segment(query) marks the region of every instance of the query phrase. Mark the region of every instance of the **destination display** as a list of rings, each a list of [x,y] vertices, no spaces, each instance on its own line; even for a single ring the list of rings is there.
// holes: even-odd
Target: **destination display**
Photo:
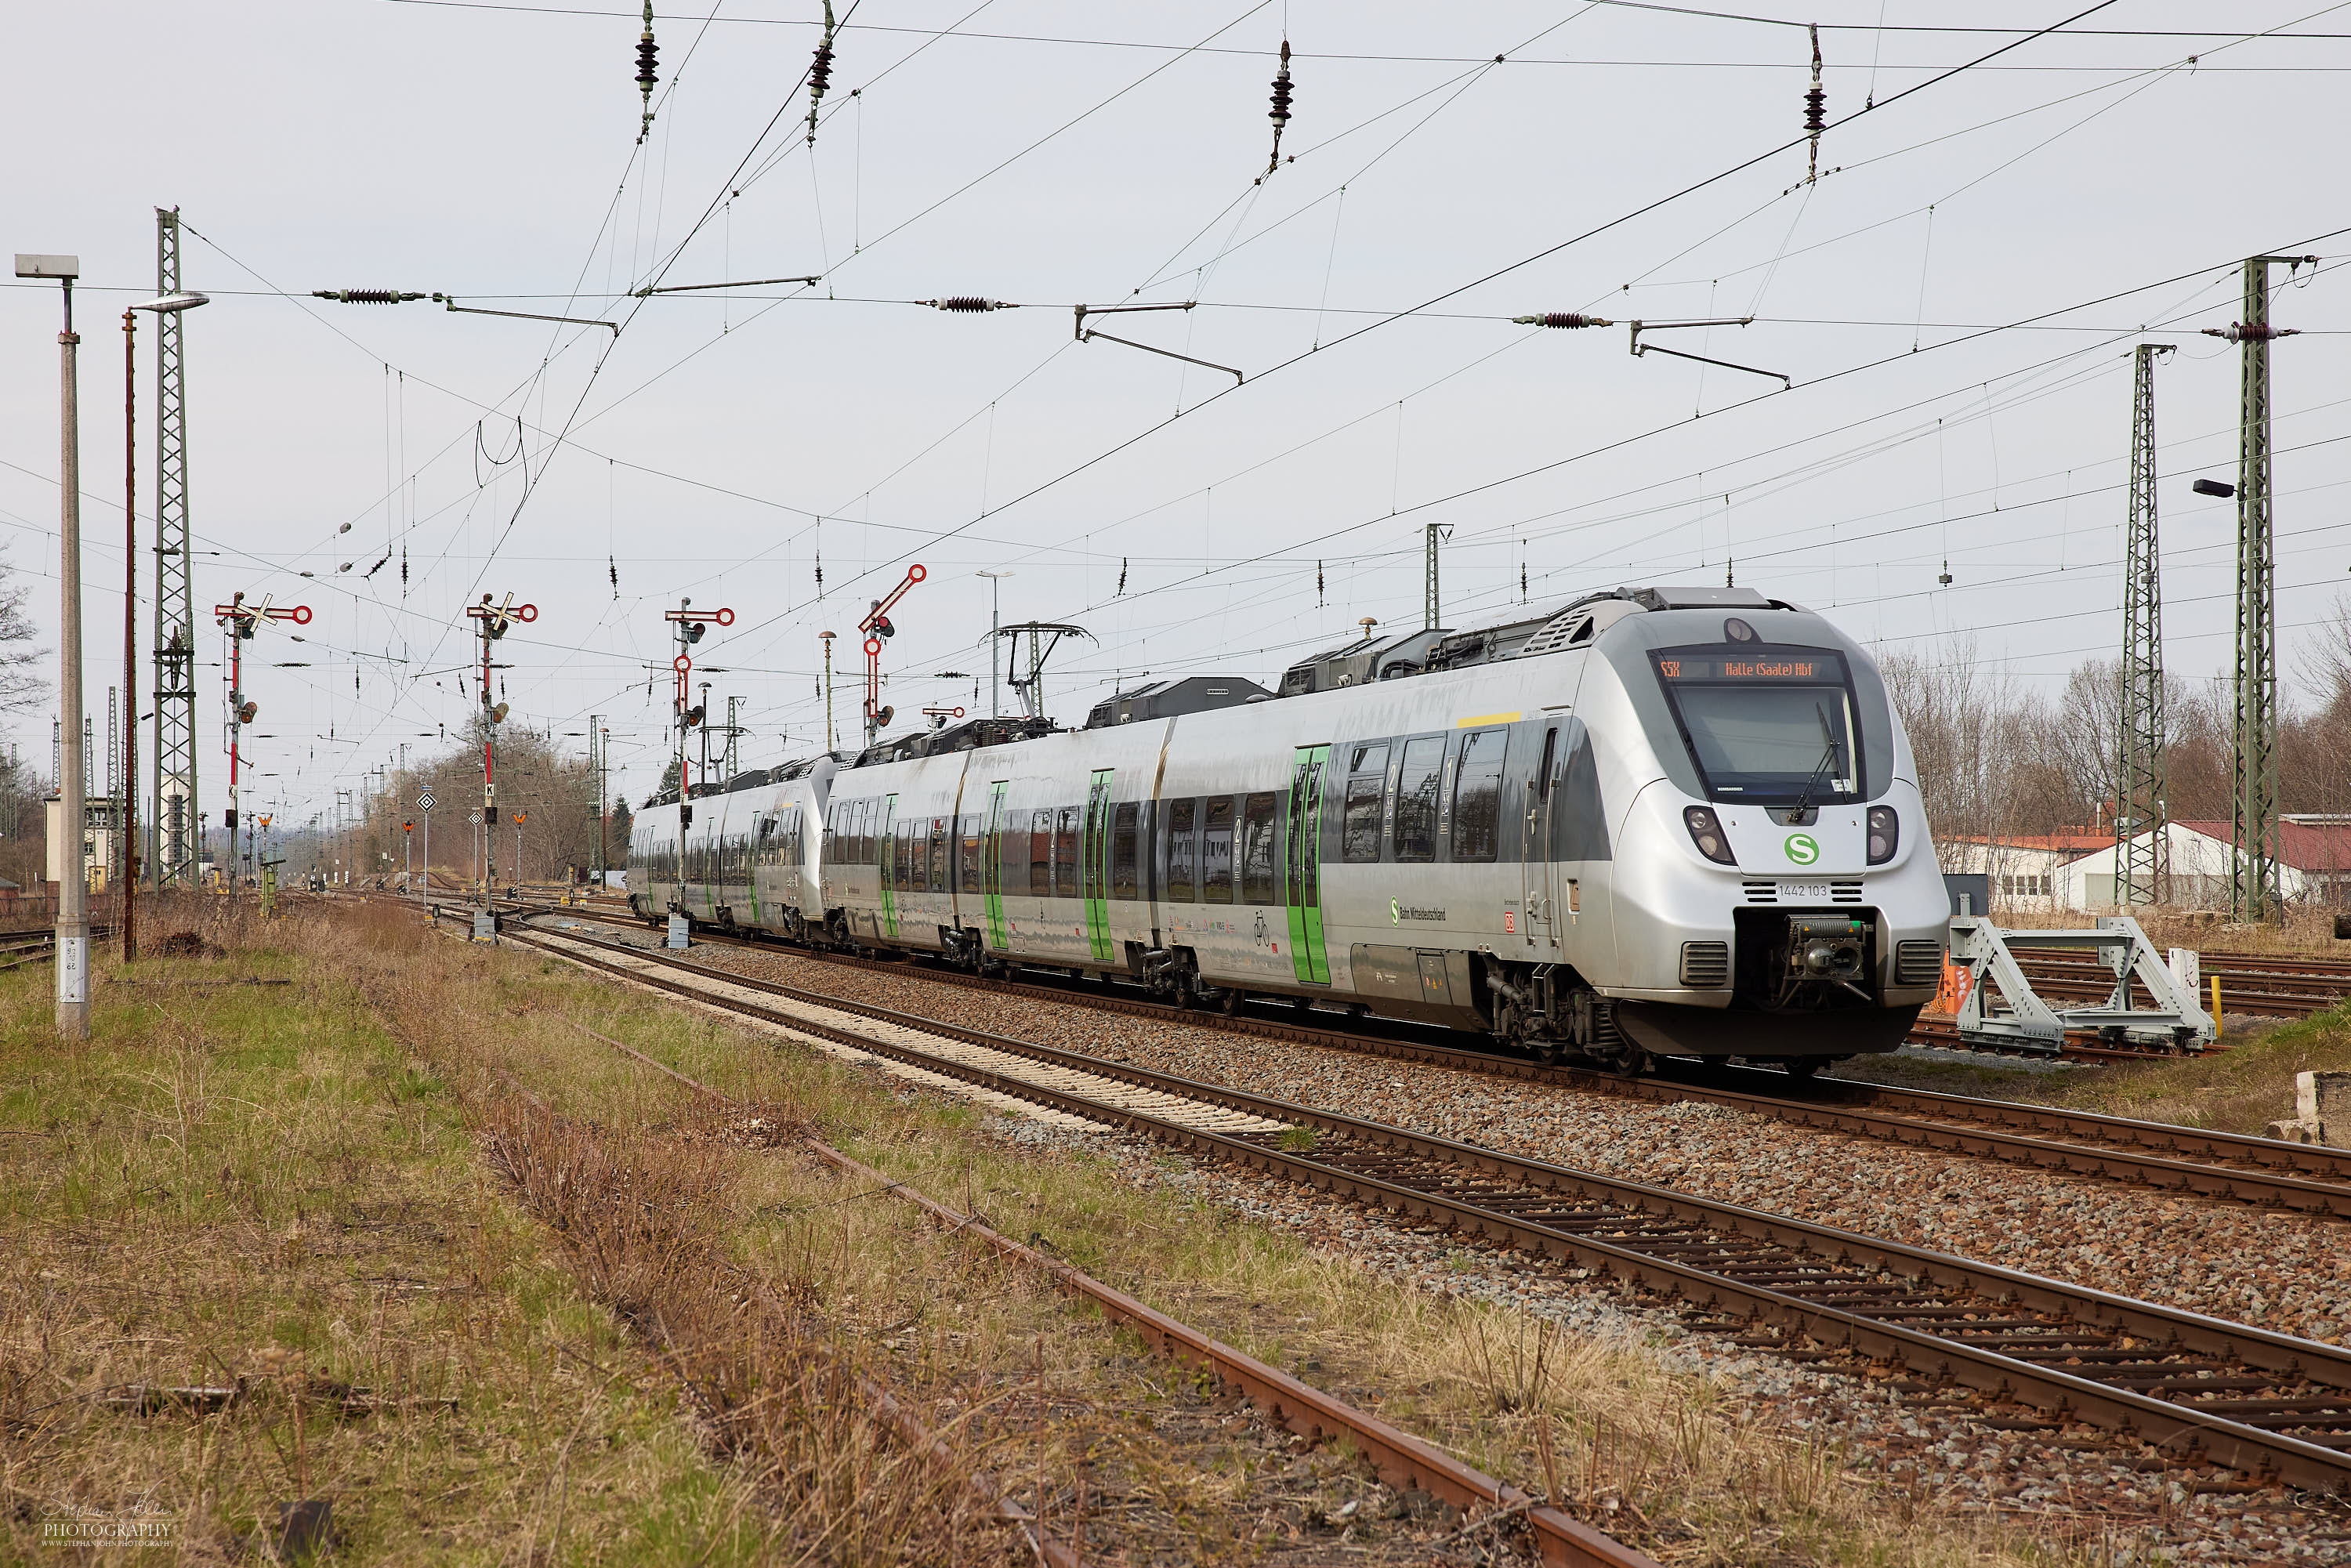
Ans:
[[[1813,653],[1718,654],[1675,652],[1656,654],[1657,672],[1667,681],[1747,684],[1844,682],[1843,660],[1834,653]]]

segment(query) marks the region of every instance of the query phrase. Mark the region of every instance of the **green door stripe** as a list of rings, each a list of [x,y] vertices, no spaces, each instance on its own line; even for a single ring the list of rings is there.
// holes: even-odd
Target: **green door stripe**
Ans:
[[[1326,745],[1296,748],[1287,826],[1288,917],[1294,977],[1302,983],[1328,985],[1330,977],[1320,895],[1320,812],[1330,747]]]

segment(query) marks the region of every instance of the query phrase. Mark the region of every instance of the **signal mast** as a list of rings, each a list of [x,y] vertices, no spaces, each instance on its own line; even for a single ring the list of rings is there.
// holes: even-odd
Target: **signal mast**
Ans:
[[[894,716],[894,708],[880,704],[881,681],[879,664],[883,640],[894,636],[894,627],[887,613],[911,589],[927,577],[925,567],[918,563],[910,567],[903,580],[883,599],[875,601],[858,628],[865,636],[863,646],[866,661],[866,686],[863,708],[866,746],[872,746],[880,729],[886,727]]]
[[[690,685],[693,664],[689,649],[702,639],[710,622],[724,627],[731,626],[735,617],[731,608],[724,607],[705,613],[692,611],[690,598],[682,598],[678,609],[664,611],[664,619],[672,623],[678,650],[673,661],[675,682],[674,699],[680,811],[679,864],[678,881],[681,888],[685,881],[685,834],[693,821],[693,787],[688,776],[687,738],[690,729],[704,723],[707,713],[703,706],[691,704]]]
[[[232,885],[235,880],[238,787],[241,730],[257,716],[257,706],[244,695],[241,680],[241,652],[243,641],[250,640],[262,623],[288,622],[307,626],[314,616],[308,606],[274,607],[266,595],[259,605],[247,605],[245,591],[238,591],[229,604],[214,606],[214,618],[228,638],[229,669],[227,748],[230,760],[229,803],[224,817],[227,828]]]
[[[494,880],[494,829],[497,820],[495,789],[495,729],[508,716],[509,705],[502,701],[492,704],[492,643],[505,635],[513,622],[535,622],[538,613],[535,604],[516,605],[511,591],[499,605],[486,591],[478,604],[465,606],[465,614],[476,622],[480,643],[479,685],[482,712],[485,774],[479,861],[482,895],[486,903]]]

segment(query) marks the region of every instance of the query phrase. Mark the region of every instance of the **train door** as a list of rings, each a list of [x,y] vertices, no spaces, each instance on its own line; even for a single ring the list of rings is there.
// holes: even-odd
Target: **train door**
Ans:
[[[884,796],[878,838],[877,867],[880,882],[880,901],[885,936],[893,939],[899,936],[899,918],[896,903],[895,816],[896,793]]]
[[[1092,958],[1107,963],[1112,957],[1106,904],[1109,882],[1111,799],[1114,769],[1094,770],[1084,815],[1081,862],[1086,928]]]
[[[1559,729],[1555,725],[1545,728],[1539,766],[1531,778],[1524,781],[1522,850],[1522,907],[1526,946],[1537,950],[1538,961],[1548,961],[1560,946],[1555,904],[1557,869],[1552,829],[1552,782],[1557,761]]]
[[[1330,747],[1326,745],[1296,747],[1286,836],[1289,866],[1287,881],[1288,921],[1295,978],[1306,984],[1329,985],[1330,980],[1320,899],[1320,811]]]
[[[987,940],[988,948],[1001,952],[1008,946],[1004,907],[1002,838],[1007,818],[1006,797],[1009,781],[998,780],[991,783],[986,829],[981,846]]]

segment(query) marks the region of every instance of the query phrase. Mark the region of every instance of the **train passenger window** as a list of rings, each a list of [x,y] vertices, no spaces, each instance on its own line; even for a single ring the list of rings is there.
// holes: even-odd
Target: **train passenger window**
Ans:
[[[1168,873],[1166,897],[1170,902],[1189,903],[1196,899],[1196,801],[1187,799],[1169,803]]]
[[[1242,903],[1268,904],[1282,903],[1277,841],[1277,812],[1280,796],[1272,791],[1249,794],[1245,804],[1241,856]]]
[[[859,860],[860,864],[877,864],[880,825],[881,800],[877,799],[870,799],[862,803],[860,821]]]
[[[1349,747],[1350,762],[1345,786],[1343,831],[1343,859],[1348,862],[1365,863],[1379,861],[1382,807],[1385,787],[1389,748],[1386,742],[1356,745]]]
[[[1446,742],[1442,736],[1409,740],[1405,747],[1398,779],[1394,833],[1394,858],[1399,862],[1427,862],[1435,859],[1438,797]]]
[[[1000,895],[1018,893],[1029,871],[1029,821],[1028,813],[1007,810],[999,806],[997,810],[998,838],[997,887]]]
[[[1034,897],[1051,896],[1051,871],[1050,859],[1052,816],[1050,810],[1038,810],[1031,813],[1029,849],[1029,861],[1028,883],[1029,892]]]
[[[1055,839],[1054,867],[1056,894],[1061,897],[1072,898],[1079,896],[1079,855],[1081,808],[1072,806],[1061,809]]]
[[[959,889],[966,894],[977,894],[983,891],[980,852],[980,837],[982,819],[977,813],[966,813],[961,819],[959,863],[960,869]]]
[[[1202,843],[1202,896],[1205,902],[1230,904],[1233,901],[1234,802],[1230,797],[1218,797],[1206,800]]]
[[[1501,773],[1508,732],[1500,728],[1474,731],[1466,737],[1456,778],[1451,824],[1452,859],[1458,862],[1492,862],[1497,859],[1499,841]]]
[[[1131,901],[1139,897],[1138,844],[1139,803],[1130,801],[1117,804],[1114,808],[1112,834],[1111,897]]]
[[[951,821],[946,818],[934,818],[932,821],[927,872],[926,890],[934,892],[945,892],[950,887],[949,875],[950,847],[948,842]]]

